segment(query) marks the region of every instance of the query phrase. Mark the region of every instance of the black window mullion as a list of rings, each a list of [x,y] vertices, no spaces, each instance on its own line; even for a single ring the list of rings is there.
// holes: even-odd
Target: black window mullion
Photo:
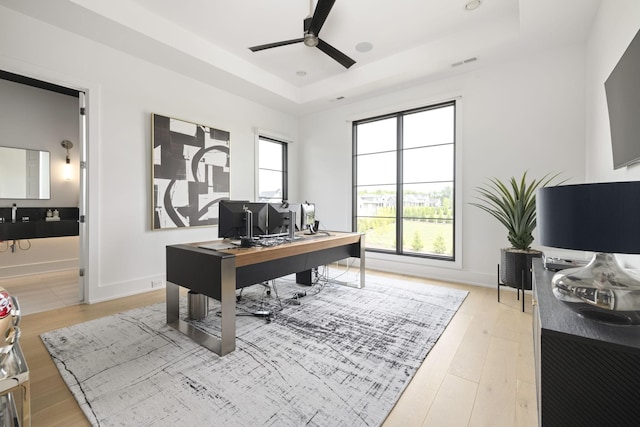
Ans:
[[[396,200],[396,253],[401,254],[403,251],[403,223],[402,219],[403,205],[403,154],[402,150],[403,146],[403,118],[402,114],[397,114],[397,136],[396,165],[397,174],[396,181],[396,193],[397,191]]]
[[[457,197],[456,186],[457,152],[456,148],[458,143],[457,136],[457,122],[458,118],[457,113],[457,103],[453,102],[453,140],[454,147],[453,158],[453,184],[451,200],[452,218],[453,231],[452,236],[453,241],[452,246],[452,260],[456,260],[456,229],[455,225],[458,220],[457,218],[456,203]]]
[[[358,231],[357,217],[358,213],[357,205],[358,201],[357,180],[357,156],[358,152],[357,147],[357,123],[354,123],[352,127],[352,231]]]
[[[282,145],[282,186],[283,192],[282,197],[283,201],[288,201],[288,146],[285,142],[280,142]]]

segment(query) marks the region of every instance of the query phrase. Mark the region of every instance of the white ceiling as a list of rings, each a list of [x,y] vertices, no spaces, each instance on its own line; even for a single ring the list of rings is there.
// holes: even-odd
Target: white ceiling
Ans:
[[[481,6],[472,11],[465,10],[466,0],[337,0],[320,33],[321,38],[357,62],[348,70],[319,50],[300,43],[253,53],[247,47],[303,37],[303,20],[310,12],[310,0],[0,0],[0,4],[199,80],[291,113],[301,114],[388,91],[497,63],[515,55],[527,55],[536,51],[585,41],[601,0],[481,0]],[[356,44],[369,41],[374,47],[370,52],[358,52]],[[451,66],[471,58],[477,59],[458,66]],[[306,76],[299,76],[298,71],[306,71]]]

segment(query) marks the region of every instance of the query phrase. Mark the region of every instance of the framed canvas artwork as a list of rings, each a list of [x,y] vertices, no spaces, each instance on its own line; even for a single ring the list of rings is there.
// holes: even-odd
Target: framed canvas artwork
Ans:
[[[230,132],[157,114],[151,114],[152,130],[152,230],[218,225],[218,201],[229,198],[230,178]]]

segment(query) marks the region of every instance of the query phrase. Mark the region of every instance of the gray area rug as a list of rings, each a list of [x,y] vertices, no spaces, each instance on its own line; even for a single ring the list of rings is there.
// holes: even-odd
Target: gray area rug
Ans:
[[[237,317],[237,350],[223,357],[219,357],[166,325],[165,304],[156,304],[46,333],[41,336],[61,374],[92,425],[97,426],[376,426],[382,423],[466,296],[464,291],[367,275],[365,289],[356,289],[331,283],[317,284],[310,288],[296,285],[292,277],[276,280],[275,291],[268,295],[265,287],[258,285],[245,289],[238,307],[241,314],[261,309],[271,310],[275,314],[269,319],[247,316]],[[215,333],[219,321],[217,301],[211,300],[210,315],[197,326]],[[307,292],[306,296],[295,298],[297,292]]]

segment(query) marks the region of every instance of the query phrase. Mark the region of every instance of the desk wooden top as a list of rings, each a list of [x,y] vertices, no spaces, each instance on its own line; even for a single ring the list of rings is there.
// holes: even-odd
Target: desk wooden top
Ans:
[[[319,250],[354,244],[358,244],[361,240],[361,233],[335,232],[331,231],[329,236],[321,233],[314,235],[297,234],[301,239],[290,242],[283,243],[279,245],[267,247],[257,246],[249,248],[238,248],[219,250],[218,252],[228,253],[235,256],[235,263],[236,267],[260,263],[299,254],[314,252]],[[192,247],[213,242],[209,242],[203,242],[191,243]]]

